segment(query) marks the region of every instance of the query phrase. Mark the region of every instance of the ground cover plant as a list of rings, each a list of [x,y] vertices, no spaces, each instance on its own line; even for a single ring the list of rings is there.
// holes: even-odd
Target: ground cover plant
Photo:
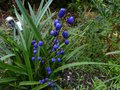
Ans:
[[[77,0],[75,3],[75,1],[68,6],[69,10],[65,8],[60,8],[59,12],[51,13],[51,12],[49,7],[53,0],[42,0],[38,9],[38,12],[34,12],[34,10],[28,2],[28,8],[29,8],[28,12],[22,4],[20,0],[15,0],[18,7],[14,7],[17,19],[22,23],[23,32],[22,33],[17,25],[15,27],[18,33],[16,36],[6,34],[4,31],[0,31],[0,89],[25,90],[41,90],[39,89],[48,90],[112,90],[120,90],[120,79],[119,50],[119,5],[120,5],[119,1],[110,0],[109,2],[105,2],[101,0],[91,0],[90,4],[86,1],[88,5],[84,5],[82,1]],[[70,8],[72,4],[77,4],[77,7],[74,7],[75,11],[75,14],[67,12],[72,9]],[[18,9],[21,11],[18,14]]]

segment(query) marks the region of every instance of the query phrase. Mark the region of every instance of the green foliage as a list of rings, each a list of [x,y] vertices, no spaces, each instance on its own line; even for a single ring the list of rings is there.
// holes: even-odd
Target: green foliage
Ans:
[[[120,78],[120,67],[119,58],[120,60],[119,52],[120,46],[119,39],[120,41],[119,32],[119,25],[120,19],[119,14],[120,4],[119,0],[109,0],[108,2],[103,0],[92,0],[89,4],[87,0],[84,2],[81,0],[73,0],[71,4],[67,7],[71,10],[76,11],[75,16],[77,22],[73,25],[77,28],[72,27],[72,28],[63,23],[65,27],[64,29],[68,29],[69,37],[70,44],[66,46],[62,43],[59,48],[65,48],[65,55],[61,56],[62,62],[59,64],[55,63],[51,65],[50,59],[56,54],[50,52],[53,39],[49,34],[53,28],[52,19],[51,19],[54,14],[51,13],[49,7],[53,0],[49,0],[46,2],[42,0],[38,9],[38,12],[34,12],[34,10],[29,2],[28,5],[30,16],[27,11],[22,4],[20,0],[15,0],[21,13],[21,16],[18,12],[15,7],[15,13],[18,19],[23,25],[23,32],[20,32],[18,27],[16,27],[18,30],[18,36],[14,37],[8,36],[3,32],[1,30],[0,35],[1,40],[0,43],[0,85],[0,89],[8,89],[6,88],[25,90],[31,89],[32,90],[41,90],[39,89],[51,90],[51,88],[47,86],[47,82],[42,85],[39,82],[40,79],[47,77],[51,80],[55,80],[55,86],[60,90],[67,88],[68,89],[73,89],[72,84],[64,87],[60,87],[58,83],[61,77],[61,70],[63,74],[65,69],[69,68],[78,73],[78,77],[74,78],[78,80],[78,85],[75,87],[79,90],[87,90],[91,89],[96,90],[115,89],[119,90],[120,81],[119,76]],[[43,66],[38,60],[32,61],[31,58],[33,55],[31,43],[34,38],[37,42],[40,40],[44,41],[44,47],[39,48],[39,52],[36,57],[40,56],[44,59],[45,63]],[[45,68],[49,66],[53,67],[52,68],[52,73],[50,76],[46,73]],[[75,70],[83,71],[85,72],[81,74]],[[92,75],[91,77],[87,77],[88,79],[83,75]],[[91,84],[90,85],[88,80],[90,80]],[[88,83],[83,85],[83,82]],[[58,0],[54,2],[59,2]],[[61,35],[60,38],[61,40]]]

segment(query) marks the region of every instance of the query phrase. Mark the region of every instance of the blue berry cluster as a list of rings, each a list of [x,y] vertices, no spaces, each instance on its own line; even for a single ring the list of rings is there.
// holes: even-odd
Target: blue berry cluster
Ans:
[[[62,25],[61,21],[62,23],[62,18],[65,16],[66,10],[65,8],[61,8],[58,13],[58,17],[60,18],[54,20],[54,24],[55,30],[51,30],[50,32],[50,36],[51,34],[54,38],[54,42],[53,40],[54,43],[53,46],[53,50],[51,51],[56,51],[56,55],[59,56],[60,54],[64,55],[64,50],[62,49],[63,50],[58,50],[59,48],[59,39],[58,41],[59,37],[58,37],[60,33],[60,29],[62,32],[62,36],[64,40],[65,45],[68,45],[69,44],[68,35],[68,31],[66,30],[61,30],[63,25]],[[74,21],[74,17],[73,16],[69,16],[71,17],[67,18],[67,23],[71,25],[71,23],[72,25]],[[50,60],[53,62],[57,61],[59,62],[62,60],[58,57],[56,60],[54,57]]]
[[[39,41],[38,43],[34,40],[33,39],[31,43],[33,46],[33,54],[36,55],[38,51],[38,47],[42,47],[44,43],[42,42],[44,41]],[[41,61],[42,65],[44,62],[40,56],[36,58],[34,55],[31,59],[34,61],[34,60],[39,59],[37,60]]]
[[[62,18],[65,16],[66,10],[65,8],[61,8],[58,14],[58,16],[59,18],[54,20],[54,25],[55,29],[50,31],[50,35],[54,37],[52,49],[53,52],[55,52],[55,57],[52,57],[51,59],[51,63],[55,63],[56,62],[60,63],[61,61],[60,55],[64,55],[65,52],[64,49],[59,48],[59,44],[60,44],[59,38],[58,36],[60,35],[60,31],[62,32],[61,34],[62,38],[63,36],[64,44],[67,45],[69,44],[68,35],[68,31],[66,30],[61,30],[63,25],[62,24]],[[38,53],[38,47],[42,47],[44,45],[43,41],[39,41],[38,43],[34,40],[32,40],[33,49],[33,53],[34,55]],[[43,84],[47,82],[50,87],[54,88],[54,90],[58,90],[57,89],[54,84],[54,81],[49,79],[50,78],[47,78],[39,80],[40,83]],[[72,25],[74,21],[74,17],[73,16],[69,16],[71,17],[67,18],[67,23],[71,25],[71,23]],[[52,71],[51,67],[49,66],[47,67],[45,67],[45,71],[46,71],[48,76],[51,75]],[[33,56],[32,59],[33,61],[37,59],[37,60],[41,61],[42,65],[43,64],[45,63],[40,56],[38,57]]]

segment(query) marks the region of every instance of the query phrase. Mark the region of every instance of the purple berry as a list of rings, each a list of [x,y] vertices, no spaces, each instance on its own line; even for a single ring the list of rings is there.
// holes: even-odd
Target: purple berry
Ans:
[[[61,8],[58,14],[59,18],[61,18],[65,15],[66,9],[65,8]]]
[[[48,81],[48,78],[45,78],[45,81]]]
[[[50,33],[50,35],[55,36],[55,32],[56,34],[55,30],[52,30]]]
[[[45,82],[45,80],[43,79],[38,81],[42,84],[46,83]]]
[[[69,37],[68,36],[68,32],[65,30],[64,32],[63,30],[62,36],[65,38]]]
[[[39,41],[38,45],[39,43],[39,46],[41,46],[43,45],[43,41]]]
[[[58,49],[59,45],[57,44],[56,43],[53,47],[54,50],[56,51]]]
[[[57,90],[56,86],[55,88],[54,86],[54,90]]]
[[[36,54],[37,52],[37,50],[34,50],[33,53]]]
[[[57,23],[60,23],[58,19],[57,19],[55,20],[54,21],[54,25],[55,27]]]
[[[43,61],[42,59],[41,64],[44,64],[44,60]]]
[[[61,60],[60,58],[57,59],[59,63]]]
[[[48,82],[48,86],[51,86],[51,82]]]
[[[35,40],[32,40],[31,44],[33,45],[37,42]]]
[[[46,68],[47,71],[51,71],[51,68],[49,67]]]
[[[49,76],[51,73],[51,71],[48,71]]]
[[[51,62],[55,62],[56,61],[55,58],[50,59],[53,61]]]
[[[68,18],[67,21],[69,24],[73,24],[74,20],[74,17],[72,16]]]
[[[54,84],[52,82],[50,86],[53,87],[54,87]]]
[[[41,59],[42,61],[41,57],[38,57],[39,62]]]
[[[56,29],[56,30],[60,30],[62,26],[60,23],[56,23],[56,27],[55,25]]]
[[[69,44],[69,40],[65,40],[65,44],[68,45]]]
[[[61,50],[61,54],[63,55],[64,54],[64,50]]]
[[[37,48],[38,46],[36,42],[34,45],[34,48]]]
[[[54,41],[55,44],[58,44],[59,41],[56,39]]]
[[[58,51],[57,50],[56,55],[60,55],[60,52]]]
[[[46,70],[48,74],[51,74],[51,68],[49,67],[47,67]]]
[[[33,62],[35,59],[35,57],[32,57]]]

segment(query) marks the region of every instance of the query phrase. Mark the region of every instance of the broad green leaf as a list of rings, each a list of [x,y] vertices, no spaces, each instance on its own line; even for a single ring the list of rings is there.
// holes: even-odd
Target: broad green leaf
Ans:
[[[2,59],[2,61],[13,56],[15,56],[15,54],[8,54],[10,55],[6,55],[0,58],[1,61]]]
[[[16,81],[17,79],[13,77],[10,77],[6,78],[0,78],[0,83],[7,83],[12,81]]]
[[[23,81],[18,84],[20,85],[36,85],[41,83],[37,81],[36,81]]]

